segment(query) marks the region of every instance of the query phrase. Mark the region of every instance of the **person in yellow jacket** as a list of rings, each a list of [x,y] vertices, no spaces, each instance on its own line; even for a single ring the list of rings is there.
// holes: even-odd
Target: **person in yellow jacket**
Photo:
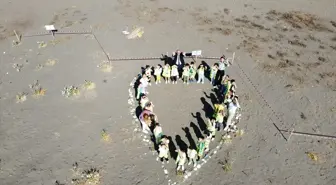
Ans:
[[[166,84],[169,83],[170,83],[171,72],[171,68],[169,64],[167,64],[163,67],[163,71],[162,75],[164,78]]]
[[[208,119],[207,127],[207,131],[212,135],[212,140],[214,140],[216,132],[216,119],[212,118],[210,119]]]

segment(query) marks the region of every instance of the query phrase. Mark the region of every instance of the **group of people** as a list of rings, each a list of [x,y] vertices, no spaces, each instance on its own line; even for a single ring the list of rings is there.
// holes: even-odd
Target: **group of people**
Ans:
[[[202,65],[196,70],[193,63],[187,64],[184,63],[183,57],[189,55],[178,50],[173,53],[173,65],[165,64],[163,70],[159,64],[154,70],[154,73],[151,67],[147,66],[143,69],[141,77],[139,78],[137,90],[137,99],[141,108],[141,113],[139,117],[143,132],[151,135],[158,150],[158,161],[169,163],[169,154],[170,152],[169,145],[171,141],[167,136],[163,134],[163,130],[161,126],[158,122],[158,118],[154,113],[154,104],[149,100],[148,95],[147,86],[151,85],[151,76],[154,74],[156,83],[161,83],[161,75],[163,76],[166,83],[177,83],[177,79],[181,77],[184,83],[189,83],[195,81],[196,72],[198,76],[197,83],[204,83],[204,76],[206,67]],[[226,117],[226,123],[223,129],[226,132],[236,128],[233,122],[236,112],[240,107],[238,101],[238,96],[235,94],[237,86],[234,79],[230,79],[228,75],[225,74],[225,68],[230,65],[230,64],[223,55],[220,59],[219,63],[215,63],[210,70],[210,76],[211,82],[223,97],[221,101],[214,105],[215,109],[212,117],[208,119],[206,136],[198,138],[197,146],[196,148],[190,147],[186,149],[181,148],[175,151],[177,154],[176,162],[177,166],[176,171],[184,171],[184,166],[188,161],[188,165],[192,164],[195,168],[199,160],[201,160],[209,151],[210,142],[214,140],[217,131],[221,130],[221,125],[224,125],[224,118]]]

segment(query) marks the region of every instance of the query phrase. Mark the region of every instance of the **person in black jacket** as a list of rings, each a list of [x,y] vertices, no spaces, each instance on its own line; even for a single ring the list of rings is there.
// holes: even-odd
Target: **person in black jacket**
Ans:
[[[173,57],[173,64],[171,65],[176,65],[178,68],[179,73],[179,77],[181,77],[182,71],[185,64],[184,57],[187,56],[191,56],[191,53],[189,53],[181,52],[180,50],[176,50],[176,52],[173,52],[172,59]]]

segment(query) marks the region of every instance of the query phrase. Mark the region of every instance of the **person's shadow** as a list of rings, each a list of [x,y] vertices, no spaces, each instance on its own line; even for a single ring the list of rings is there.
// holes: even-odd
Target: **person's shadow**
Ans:
[[[206,101],[204,97],[203,97],[201,98],[200,98],[203,104],[203,109],[207,118],[210,118],[212,115],[214,111],[213,107]]]
[[[161,54],[163,55],[162,56],[161,61],[164,61],[164,65],[169,64],[171,67],[173,63],[173,58],[166,55]]]
[[[135,99],[137,97],[138,89],[138,88],[140,84],[140,80],[142,76],[139,74],[138,75],[138,76],[135,82],[133,87],[134,89],[135,94],[134,95]]]
[[[170,156],[174,159],[178,158],[177,157],[176,147],[173,141],[171,136],[168,136],[168,138],[170,142],[169,141],[169,146]]]
[[[179,147],[179,149],[184,150],[182,151],[187,151],[188,146],[182,139],[180,135],[176,135],[175,138],[176,142]]]
[[[196,114],[195,116],[192,112],[191,115],[195,118],[196,118],[199,125],[199,128],[203,131],[207,130],[206,129],[206,124],[201,116],[200,112],[196,112]]]
[[[218,100],[215,94],[214,93],[210,93],[208,96],[206,92],[203,92],[206,98],[210,99],[213,105],[217,104],[218,102]]]
[[[201,138],[203,136],[201,131],[197,125],[195,123],[191,122],[190,125],[193,129],[197,138]]]
[[[188,127],[183,128],[182,129],[186,134],[186,136],[189,142],[190,146],[190,147],[195,148],[196,148],[196,144],[193,138],[192,137],[192,136]]]
[[[205,67],[206,67],[205,73],[205,77],[210,81],[211,81],[210,76],[211,67],[204,61],[201,61],[201,64]]]

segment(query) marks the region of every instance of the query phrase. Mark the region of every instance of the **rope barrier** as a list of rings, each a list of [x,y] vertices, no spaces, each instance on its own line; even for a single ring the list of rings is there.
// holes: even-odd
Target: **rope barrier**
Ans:
[[[131,57],[127,58],[128,57],[124,58],[110,58],[110,61],[120,61],[135,60],[160,60],[165,58],[163,57]],[[219,60],[221,58],[219,57],[198,57],[196,58],[199,59],[215,60]],[[195,59],[196,57],[188,56],[184,57],[185,58],[193,58]]]
[[[271,111],[273,115],[277,118],[280,123],[283,123],[279,117],[272,108],[264,97],[258,89],[257,87],[252,81],[241,67],[238,62],[237,64],[238,68],[241,70],[245,77],[252,86],[259,96],[263,101],[265,105],[263,106],[267,106]],[[276,124],[271,117],[269,118],[273,125],[278,131],[285,140],[288,141],[288,140],[283,134],[281,129],[280,131],[280,129]]]
[[[316,137],[320,137],[328,139],[336,139],[336,136],[329,135],[319,134],[310,133],[302,132],[293,131],[285,130],[280,130],[283,132],[288,132],[292,134],[298,135],[309,136]]]
[[[52,35],[54,32],[54,35],[61,34],[92,34],[92,31],[90,30],[86,31],[60,31],[50,32],[51,31],[38,32],[29,34],[25,34],[21,36],[23,37],[32,37],[41,36]]]

